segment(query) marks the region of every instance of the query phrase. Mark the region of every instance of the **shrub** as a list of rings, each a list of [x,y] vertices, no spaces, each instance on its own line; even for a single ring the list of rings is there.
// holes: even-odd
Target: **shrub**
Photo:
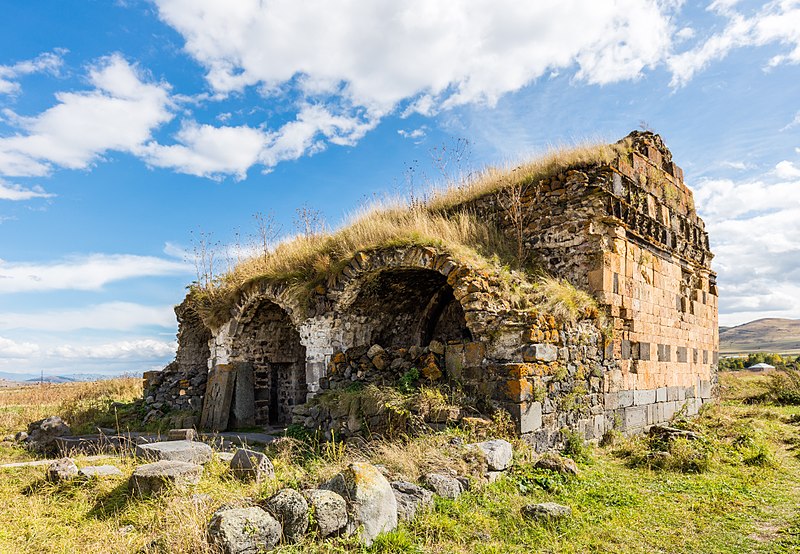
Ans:
[[[800,405],[800,371],[787,367],[785,371],[772,373],[769,378],[766,384],[767,390],[767,397],[771,400],[779,404]]]

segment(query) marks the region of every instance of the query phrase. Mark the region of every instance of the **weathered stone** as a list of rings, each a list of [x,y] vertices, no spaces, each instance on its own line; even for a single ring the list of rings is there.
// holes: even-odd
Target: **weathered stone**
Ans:
[[[71,428],[58,416],[51,416],[46,418],[30,423],[27,432],[27,444],[32,449],[45,454],[56,451],[56,440],[58,437],[71,436]]]
[[[377,344],[375,344],[370,347],[367,353],[367,357],[371,359],[375,358],[376,356],[384,354],[385,352],[384,348]]]
[[[71,480],[78,476],[78,469],[73,459],[66,457],[55,461],[48,466],[46,474],[46,480],[53,483],[57,483]]]
[[[218,511],[213,515],[208,527],[209,542],[225,554],[258,554],[272,549],[279,543],[281,536],[281,526],[279,522],[264,510],[258,507],[225,509]]]
[[[301,493],[292,489],[283,489],[274,495],[265,503],[265,507],[282,525],[284,542],[293,543],[301,539],[308,527],[308,514],[309,510],[307,502]]]
[[[136,456],[144,459],[157,461],[162,460],[187,462],[197,464],[203,464],[211,460],[212,454],[212,450],[210,446],[204,443],[194,441],[182,440],[168,441],[139,444],[136,448]]]
[[[339,494],[348,502],[349,520],[346,532],[353,532],[360,529],[360,538],[366,545],[370,545],[378,534],[396,529],[397,523],[397,503],[391,486],[384,476],[373,465],[363,462],[352,462],[348,468],[321,487]]]
[[[572,515],[572,511],[571,507],[551,502],[536,504],[530,504],[522,507],[521,512],[524,517],[538,520],[553,521],[564,519]]]
[[[435,354],[440,355],[445,355],[445,345],[438,341],[434,340],[428,344],[429,351]]]
[[[185,428],[183,429],[170,429],[168,432],[168,440],[173,441],[181,440],[186,441],[195,441],[198,437],[196,431],[192,428]]]
[[[424,476],[425,483],[438,495],[448,499],[455,500],[461,495],[464,489],[462,484],[457,478],[447,475],[439,473],[429,473]]]
[[[303,492],[312,514],[312,519],[315,531],[322,538],[337,534],[345,528],[348,522],[347,505],[343,497],[335,492],[329,490],[317,489],[308,489]]]
[[[489,471],[501,471],[505,470],[510,466],[513,456],[513,447],[508,441],[501,439],[492,440],[469,445],[470,448],[475,448],[481,451],[486,460]]]
[[[576,463],[570,458],[561,456],[554,453],[547,453],[541,457],[535,462],[534,467],[553,471],[565,475],[578,475],[578,469]]]
[[[13,439],[17,442],[23,442],[27,440],[28,440],[28,433],[24,431],[18,431],[13,437]]]
[[[114,465],[100,465],[98,466],[85,466],[79,470],[79,475],[85,478],[96,478],[115,477],[119,477],[123,475],[122,471]]]
[[[247,449],[238,449],[230,461],[230,469],[237,478],[243,480],[253,480],[260,482],[266,479],[270,479],[274,477],[274,466],[266,455],[262,453]]]
[[[132,490],[137,494],[143,496],[159,493],[171,487],[182,487],[199,483],[204,468],[200,465],[186,462],[162,460],[157,462],[141,465],[134,469],[130,482]]]
[[[414,519],[418,511],[432,508],[434,503],[432,492],[417,485],[403,481],[394,481],[391,484],[397,503],[398,517],[400,521],[409,521]]]

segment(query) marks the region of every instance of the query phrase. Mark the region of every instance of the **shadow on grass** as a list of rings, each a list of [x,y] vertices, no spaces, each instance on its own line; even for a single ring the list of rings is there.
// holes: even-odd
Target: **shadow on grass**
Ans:
[[[127,480],[119,483],[115,488],[108,492],[97,498],[92,508],[87,513],[85,517],[102,520],[111,518],[123,511],[131,504],[140,501],[139,497],[135,496]]]

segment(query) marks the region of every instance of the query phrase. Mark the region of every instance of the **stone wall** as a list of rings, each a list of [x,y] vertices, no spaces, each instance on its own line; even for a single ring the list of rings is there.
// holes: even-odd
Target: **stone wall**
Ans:
[[[613,427],[630,433],[669,420],[677,410],[693,414],[714,394],[717,357],[717,291],[706,234],[680,170],[657,134],[634,132],[613,163],[576,166],[523,186],[518,199],[523,214],[522,251],[527,263],[595,294],[601,313],[588,313],[577,323],[563,324],[549,314],[518,308],[508,291],[527,287],[525,277],[497,269],[475,268],[441,249],[429,247],[389,247],[356,254],[348,265],[300,300],[284,284],[256,282],[243,291],[230,320],[210,334],[180,332],[177,366],[194,368],[199,384],[206,369],[244,362],[254,368],[257,423],[287,423],[293,413],[297,422],[353,433],[354,413],[310,412],[314,402],[298,409],[308,400],[357,383],[391,384],[412,367],[429,373],[423,378],[461,388],[475,407],[501,407],[511,412],[520,434],[542,449],[558,443],[565,427],[596,439]],[[497,225],[515,242],[517,236],[507,192],[500,190],[460,206]],[[148,398],[176,398],[171,365]],[[197,360],[205,355],[209,365],[200,370]],[[206,340],[208,352],[196,346]]]

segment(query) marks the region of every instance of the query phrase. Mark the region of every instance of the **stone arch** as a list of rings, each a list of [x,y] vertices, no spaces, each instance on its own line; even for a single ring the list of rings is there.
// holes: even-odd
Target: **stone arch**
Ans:
[[[466,303],[472,271],[449,255],[427,247],[406,247],[357,253],[350,264],[331,280],[328,293],[338,317],[347,322],[346,326],[351,330],[351,337],[345,341],[350,346],[378,343],[385,347],[397,346],[426,345],[432,340],[443,342],[472,340],[474,331],[470,328],[468,312],[471,306]]]
[[[256,424],[284,425],[291,423],[293,407],[306,401],[308,388],[306,380],[306,349],[302,342],[292,314],[296,317],[299,311],[287,309],[287,302],[278,303],[281,297],[262,290],[260,294],[249,296],[247,302],[243,303],[235,319],[236,323],[235,329],[230,338],[230,361],[237,365],[245,364],[247,371],[237,372],[237,381],[243,375],[251,375],[255,409],[254,419]],[[244,385],[237,384],[237,394]]]

